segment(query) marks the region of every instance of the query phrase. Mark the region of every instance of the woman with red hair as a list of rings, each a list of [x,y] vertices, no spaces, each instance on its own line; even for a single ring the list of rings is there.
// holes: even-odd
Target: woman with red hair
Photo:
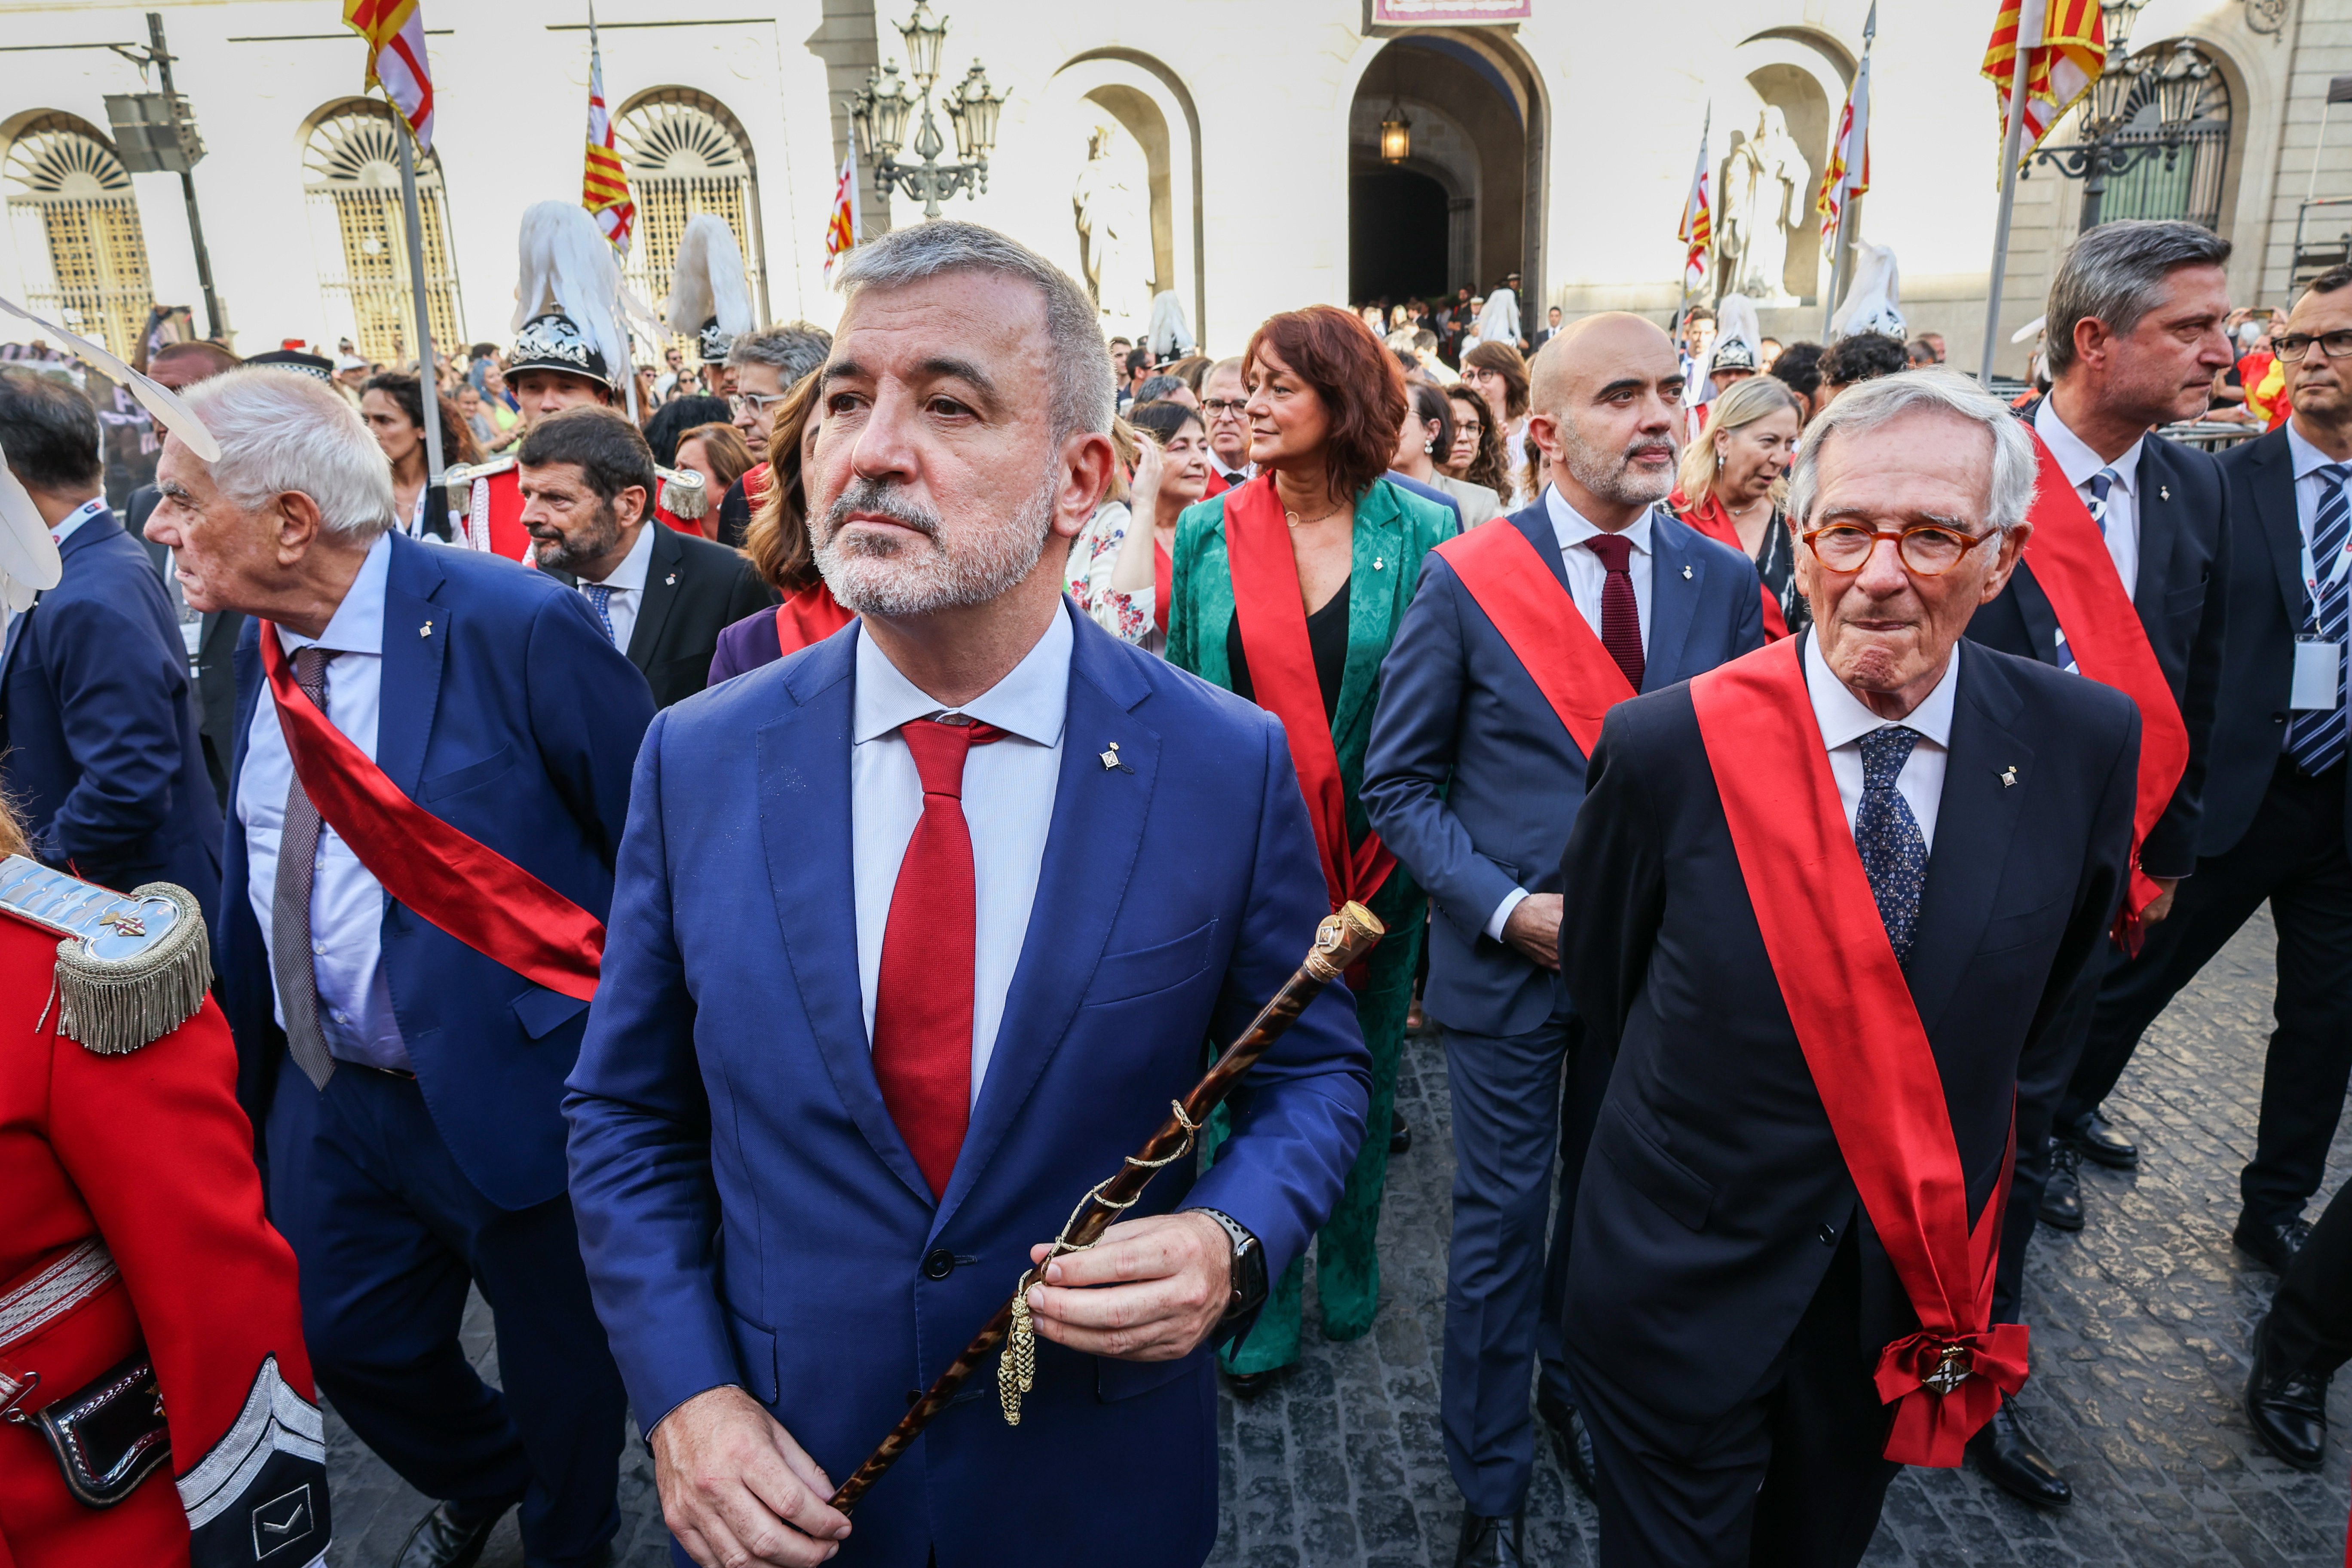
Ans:
[[[1313,825],[1333,907],[1350,898],[1371,907],[1390,933],[1350,982],[1375,1070],[1365,1138],[1339,1205],[1320,1235],[1318,1279],[1326,1336],[1346,1341],[1370,1331],[1380,1295],[1375,1237],[1390,1147],[1396,1074],[1421,939],[1423,896],[1371,831],[1358,796],[1381,665],[1428,551],[1458,531],[1451,510],[1384,480],[1403,423],[1407,400],[1399,363],[1360,318],[1323,305],[1272,317],[1253,335],[1244,357],[1248,454],[1257,477],[1182,512],[1176,528],[1166,658],[1281,717]],[[1303,1259],[1273,1289],[1251,1334],[1224,1354],[1226,1369],[1244,1389],[1297,1361]]]

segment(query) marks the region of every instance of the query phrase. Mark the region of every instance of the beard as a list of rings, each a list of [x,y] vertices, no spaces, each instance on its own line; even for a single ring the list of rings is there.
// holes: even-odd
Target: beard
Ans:
[[[533,556],[541,570],[565,571],[578,576],[582,564],[600,560],[618,547],[622,531],[615,509],[608,502],[602,502],[585,527],[569,537],[555,530],[531,530]]]
[[[940,517],[907,498],[897,485],[871,479],[855,479],[819,519],[813,552],[816,566],[835,601],[859,616],[913,616],[992,601],[1026,577],[1039,562],[1049,532],[1058,474],[1049,468],[1037,489],[1009,519],[958,530],[952,541]],[[917,542],[865,531],[845,537],[843,531],[852,513],[878,514],[920,536]]]
[[[1562,418],[1555,424],[1561,439],[1563,459],[1574,479],[1589,492],[1606,500],[1627,506],[1653,504],[1665,500],[1675,487],[1674,446],[1669,438],[1654,436],[1641,436],[1614,452],[1587,443],[1571,420]],[[1664,451],[1670,459],[1665,468],[1654,475],[1635,471],[1631,464],[1634,456],[1655,451]]]

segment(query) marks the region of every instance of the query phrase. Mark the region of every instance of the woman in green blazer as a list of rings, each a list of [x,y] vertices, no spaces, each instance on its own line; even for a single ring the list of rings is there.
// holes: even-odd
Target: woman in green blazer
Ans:
[[[1319,1237],[1318,1280],[1325,1333],[1337,1341],[1368,1332],[1380,1298],[1376,1232],[1386,1172],[1397,1069],[1423,933],[1424,897],[1371,833],[1358,796],[1381,667],[1428,551],[1458,531],[1452,510],[1383,480],[1402,430],[1406,397],[1398,363],[1356,316],[1328,306],[1273,316],[1254,335],[1244,359],[1254,480],[1182,512],[1176,532],[1166,656],[1171,662],[1282,716],[1335,903],[1352,897],[1370,905],[1390,932],[1351,984],[1375,1072],[1364,1140],[1341,1197]],[[1297,1363],[1301,1328],[1302,1258],[1276,1284],[1250,1334],[1224,1352],[1224,1366],[1245,1386]]]

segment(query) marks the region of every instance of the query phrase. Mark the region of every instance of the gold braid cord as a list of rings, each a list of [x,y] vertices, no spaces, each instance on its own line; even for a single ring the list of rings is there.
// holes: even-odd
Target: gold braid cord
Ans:
[[[1058,1257],[1091,1248],[1094,1244],[1073,1244],[1066,1238],[1090,1207],[1097,1205],[1120,1213],[1140,1200],[1140,1194],[1122,1204],[1111,1204],[1101,1195],[1114,1176],[1097,1185],[1080,1200],[1050,1248],[1047,1259],[1021,1275],[1011,1306],[1011,1325],[1000,1361],[998,1377],[1001,1404],[1007,1425],[1020,1425],[1022,1398],[1034,1386],[1035,1339],[1032,1315],[1025,1298],[1029,1286],[1042,1279],[1044,1268]],[[1187,1114],[1181,1101],[1171,1101],[1174,1115],[1186,1132],[1177,1150],[1155,1162],[1127,1155],[1126,1165],[1154,1172],[1189,1154],[1200,1128]]]

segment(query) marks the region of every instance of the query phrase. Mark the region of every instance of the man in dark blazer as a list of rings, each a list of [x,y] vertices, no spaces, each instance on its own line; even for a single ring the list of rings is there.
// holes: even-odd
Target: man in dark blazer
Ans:
[[[1601,1564],[1853,1564],[1865,1552],[1898,1459],[1957,1465],[1969,1406],[1916,1386],[1901,1394],[1957,1426],[1940,1449],[1903,1432],[1880,1390],[1884,1351],[1928,1325],[1891,1258],[1935,1246],[1902,1191],[1953,1239],[1995,1231],[2017,1092],[2052,1046],[2053,1019],[2103,941],[2126,880],[2139,720],[2120,692],[1958,640],[1973,608],[2000,591],[2026,532],[2033,454],[2002,405],[1958,376],[1929,370],[1851,388],[1813,426],[1791,477],[1791,527],[1823,521],[1851,537],[1798,550],[1815,629],[1712,675],[1622,704],[1609,715],[1564,862],[1563,973],[1592,1043],[1616,1058],[1577,1202],[1568,1288],[1567,1349],[1600,1458]],[[1772,748],[1716,755],[1705,726],[1715,683],[1769,676],[1790,684],[1789,773]],[[1853,834],[1859,858],[1749,862],[1757,817],[1817,819]],[[1971,1257],[1950,1296],[1967,1303],[1936,1338],[1959,1343],[1958,1394],[2003,1358]],[[1948,1122],[1958,1168],[1933,1193],[1877,1173],[1936,1156],[1905,1130]],[[1886,936],[1873,971],[1830,900],[1843,885]],[[1896,980],[1891,1011],[1867,1011],[1862,986],[1789,987],[1820,970]],[[1824,1039],[1864,1037],[1877,1071],[1824,1075]],[[2011,1329],[2007,1382],[2023,1381],[2023,1335]],[[1941,1104],[1891,1103],[1906,1081]]]
[[[1559,879],[1558,858],[1583,798],[1587,758],[1528,668],[1443,553],[1432,555],[1384,663],[1361,793],[1375,830],[1433,900],[1424,1010],[1444,1027],[1453,1090],[1456,1160],[1442,1410],[1449,1466],[1465,1499],[1465,1561],[1515,1561],[1533,1454],[1528,1388],[1534,1360],[1545,1363],[1537,1405],[1579,1468],[1570,1386],[1557,1345],[1564,1230],[1607,1062],[1577,1046],[1576,1012],[1557,972],[1557,932],[1568,885]],[[1640,667],[1622,670],[1635,690],[1660,690],[1763,644],[1754,567],[1656,507],[1672,485],[1681,385],[1674,343],[1654,325],[1632,315],[1602,315],[1574,324],[1538,360],[1530,431],[1546,454],[1549,484],[1538,503],[1494,525],[1519,530],[1548,572],[1559,613],[1580,613],[1595,637],[1607,636],[1612,574],[1591,542],[1622,539]],[[1548,1270],[1545,1242],[1557,1149],[1563,1201]]]
[[[416,1525],[399,1568],[472,1563],[499,1516],[520,1500],[524,1550],[533,1563],[590,1564],[619,1527],[615,1490],[625,1399],[589,1297],[565,1182],[559,1098],[583,1030],[593,955],[554,966],[530,933],[592,930],[607,913],[635,752],[654,710],[644,682],[610,645],[578,594],[517,564],[407,539],[394,525],[389,470],[354,409],[332,388],[285,369],[245,367],[190,390],[188,399],[223,449],[216,464],[167,441],[151,531],[173,552],[193,607],[251,617],[237,659],[240,700],[224,891],[214,925],[220,995],[239,1045],[239,1095],[260,1134],[272,1217],[300,1259],[305,1333],[320,1385],[363,1441],[437,1506]],[[467,1361],[457,1332],[470,1283],[494,1304],[503,1393],[486,1387]],[[415,879],[417,861],[467,865],[462,882]]]
[[[184,643],[161,584],[142,548],[105,506],[98,415],[83,393],[58,381],[12,373],[0,375],[0,450],[58,542],[63,577],[24,613],[11,616],[0,652],[0,787],[24,818],[34,854],[47,864],[123,891],[152,879],[178,883],[209,907],[220,889],[220,812],[205,769]]]
[[[2231,362],[2226,335],[2228,240],[2190,223],[2127,221],[2104,225],[2081,237],[2062,262],[2050,291],[2045,338],[2054,389],[2022,412],[2100,529],[2188,736],[2187,767],[2140,847],[2140,867],[2164,891],[2146,911],[2147,931],[2161,931],[2179,881],[2194,870],[2222,674],[2226,606],[2216,585],[2227,569],[2231,543],[2221,478],[2210,455],[2164,440],[2152,427],[2203,413],[2214,374]],[[2059,1031],[2065,1047],[2049,1058],[2053,1078],[2027,1083],[2021,1106],[2017,1166],[1997,1277],[1996,1314],[2003,1321],[2020,1321],[2022,1268],[2037,1218],[2071,1230],[2083,1224],[2075,1164],[2084,1155],[2121,1167],[2137,1162],[2137,1151],[2096,1116],[2096,1098],[2055,1127],[2052,1114],[2083,1052],[2095,1011],[2107,1007],[2122,950],[2111,947],[2094,964]],[[1978,644],[2063,668],[2074,662],[2030,552],[2002,595],[1978,610],[1968,634]],[[1980,1434],[1974,1453],[1981,1469],[2006,1490],[2039,1505],[2065,1504],[2072,1495],[2064,1476],[2008,1409]]]
[[[539,567],[584,595],[607,635],[647,680],[657,710],[705,689],[719,633],[730,624],[780,601],[740,552],[660,524],[648,509],[656,479],[652,451],[634,425],[609,408],[590,405],[551,416],[535,424],[517,452],[523,525],[530,531]]]

